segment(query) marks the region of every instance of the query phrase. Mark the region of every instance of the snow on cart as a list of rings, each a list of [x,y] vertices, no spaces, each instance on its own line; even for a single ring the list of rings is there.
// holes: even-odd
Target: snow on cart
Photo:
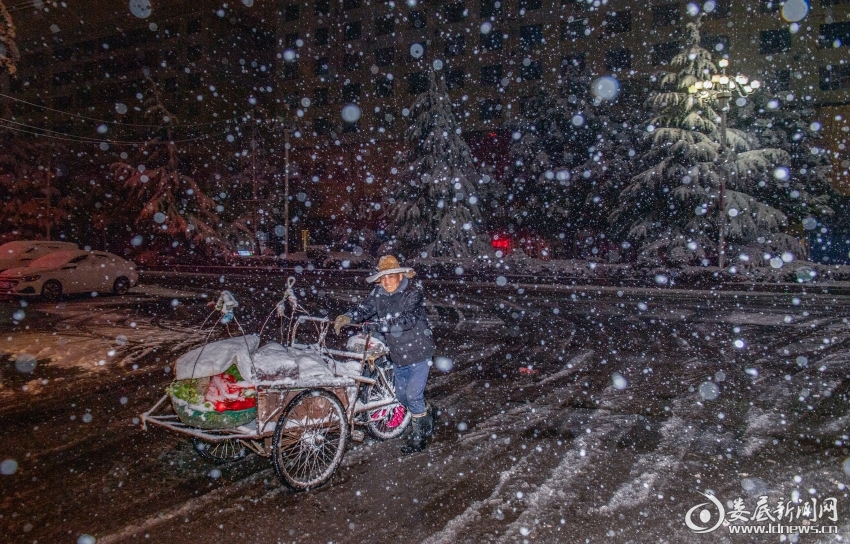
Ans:
[[[295,490],[308,490],[327,482],[340,464],[349,440],[362,441],[366,435],[358,427],[365,427],[373,438],[383,440],[400,436],[410,421],[410,415],[394,396],[392,363],[388,360],[386,345],[378,338],[362,333],[350,337],[343,350],[326,346],[327,333],[332,322],[323,318],[309,316],[293,294],[294,278],[289,278],[287,292],[269,316],[266,323],[275,315],[280,319],[281,342],[260,343],[261,334],[246,334],[233,315],[238,304],[229,292],[223,292],[216,307],[222,314],[207,332],[208,340],[218,326],[235,322],[241,334],[205,344],[180,356],[174,363],[174,381],[167,387],[165,395],[148,411],[141,415],[143,430],[153,424],[191,437],[200,456],[216,465],[236,460],[252,453],[271,458],[275,473],[284,484]]]

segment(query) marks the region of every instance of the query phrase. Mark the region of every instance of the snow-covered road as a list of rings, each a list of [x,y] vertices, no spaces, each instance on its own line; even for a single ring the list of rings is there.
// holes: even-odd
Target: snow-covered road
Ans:
[[[1,475],[0,530],[15,542],[74,542],[84,533],[102,542],[524,542],[759,542],[780,540],[780,536],[730,535],[727,525],[703,535],[685,525],[687,511],[704,502],[690,520],[701,528],[718,520],[702,492],[709,492],[724,506],[727,522],[766,527],[781,503],[783,525],[836,526],[838,535],[785,535],[791,541],[824,542],[850,538],[850,501],[845,488],[850,384],[850,299],[829,294],[778,294],[516,285],[496,286],[446,282],[426,285],[441,354],[454,360],[451,372],[433,372],[427,394],[443,411],[436,439],[425,452],[402,459],[397,442],[353,444],[331,484],[303,495],[282,491],[266,460],[255,457],[217,469],[201,462],[186,441],[160,430],[141,431],[132,419],[152,404],[170,379],[164,368],[172,356],[203,340],[193,329],[207,314],[201,286],[178,293],[162,288],[118,298],[72,299],[58,305],[32,303],[18,325],[8,318],[18,307],[0,305],[2,365],[0,462],[15,461],[14,473]],[[278,290],[268,282],[264,292],[227,284],[241,300],[246,329],[262,322]],[[318,286],[304,291],[304,301],[317,313],[332,315],[365,292]],[[835,522],[822,507],[836,500]],[[819,516],[804,523],[806,504]]]

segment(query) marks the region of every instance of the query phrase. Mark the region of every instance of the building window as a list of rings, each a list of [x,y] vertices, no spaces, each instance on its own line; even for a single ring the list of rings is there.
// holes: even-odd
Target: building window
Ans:
[[[713,53],[721,52],[727,50],[729,46],[729,37],[724,35],[706,35],[701,37],[700,45]]]
[[[360,57],[359,53],[345,53],[343,59],[343,65],[345,70],[350,72],[358,70],[360,67]]]
[[[314,75],[319,76],[325,76],[329,74],[329,62],[328,57],[322,57],[315,60],[314,71]]]
[[[314,40],[316,45],[327,45],[329,42],[329,32],[328,28],[317,28],[314,32]]]
[[[518,0],[518,6],[520,10],[534,10],[542,8],[542,0]]]
[[[411,11],[408,16],[408,19],[411,27],[418,29],[426,27],[426,18],[424,12],[418,11]]]
[[[315,0],[314,5],[314,11],[316,15],[330,15],[330,0]]]
[[[823,48],[846,47],[850,42],[850,22],[840,22],[820,25],[818,41],[819,41],[819,47]]]
[[[769,83],[770,90],[774,92],[785,91],[790,90],[790,70],[786,69],[774,71],[773,76]]]
[[[300,6],[296,4],[291,4],[284,7],[284,21],[286,22],[295,21],[299,19],[300,15]]]
[[[446,75],[446,81],[447,89],[450,90],[464,87],[465,73],[463,69],[450,69]]]
[[[480,14],[481,18],[492,18],[490,17],[500,18],[502,15],[502,2],[499,0],[481,0],[480,7]]]
[[[731,0],[716,0],[715,5],[715,9],[708,15],[713,19],[718,19],[729,18],[731,15]]]
[[[614,50],[610,50],[605,53],[605,60],[606,68],[610,71],[617,71],[631,68],[631,53],[629,49],[616,49]]]
[[[394,29],[395,20],[393,15],[387,15],[380,17],[375,21],[376,35],[386,35],[392,33]]]
[[[791,46],[791,35],[789,29],[781,29],[765,31],[760,32],[760,41],[759,54],[772,54],[786,52],[790,50]]]
[[[482,33],[480,35],[480,45],[482,49],[490,51],[502,49],[502,33],[493,29],[492,31],[486,34]]]
[[[653,25],[657,27],[670,26],[676,26],[679,22],[681,18],[681,12],[679,4],[665,4],[661,5],[652,6],[653,21]]]
[[[313,106],[324,106],[330,104],[329,97],[329,89],[325,87],[319,87],[314,90]]]
[[[445,55],[449,57],[458,56],[463,54],[465,49],[465,37],[462,35],[451,37],[446,38],[445,50]]]
[[[578,19],[580,20],[566,21],[561,21],[561,40],[569,40],[573,41],[578,38],[583,38],[589,34],[588,21],[587,19]]]
[[[528,65],[524,63],[520,65],[520,76],[523,80],[527,81],[532,80],[538,80],[542,78],[542,68],[541,63],[538,59],[538,61],[530,61]]]
[[[443,14],[444,20],[448,23],[453,23],[462,21],[465,17],[466,9],[464,2],[454,2],[445,4],[443,8]]]
[[[566,75],[572,72],[585,70],[586,66],[586,53],[576,53],[569,55],[563,57],[561,63],[561,74]]]
[[[653,66],[665,65],[669,63],[673,58],[681,49],[681,44],[678,42],[666,42],[664,43],[653,44],[651,48],[651,62]]]
[[[820,79],[820,89],[825,91],[829,90],[846,89],[850,88],[850,65],[840,65],[821,67],[819,71]]]
[[[290,81],[298,78],[298,66],[297,61],[283,63],[281,70],[281,79]]]
[[[609,13],[604,20],[604,32],[608,34],[627,32],[631,31],[632,15],[630,10],[625,10],[623,11]]]
[[[416,72],[407,75],[408,85],[408,92],[412,95],[418,95],[428,90],[429,82],[429,78],[428,73],[422,72]]]
[[[538,44],[542,44],[544,40],[543,39],[542,25],[529,25],[520,27],[520,42],[521,46],[526,48]]]
[[[480,76],[481,85],[498,85],[502,78],[502,64],[493,64],[495,65],[483,66],[481,68],[481,78]]]
[[[483,121],[491,120],[501,118],[502,114],[502,110],[501,101],[498,99],[483,99],[478,101],[479,109],[479,119]]]
[[[380,77],[376,82],[375,93],[377,97],[388,97],[393,95],[393,79],[385,77]]]
[[[347,83],[342,86],[342,95],[343,101],[348,102],[354,102],[359,101],[361,93],[361,83]]]
[[[349,41],[359,39],[361,38],[362,30],[362,26],[360,21],[356,21],[354,22],[346,23],[344,27],[343,37],[345,41]]]
[[[202,56],[203,48],[201,45],[194,45],[196,46],[191,46],[187,48],[187,60],[190,62],[195,62],[199,60]]]
[[[360,7],[360,0],[343,0],[343,10],[349,10],[356,9]]]
[[[192,35],[201,32],[202,28],[202,22],[201,18],[197,18],[190,20],[187,24],[187,34]]]
[[[394,48],[392,47],[385,48],[379,49],[375,51],[375,64],[380,67],[393,65],[394,61]]]
[[[58,96],[53,99],[53,108],[61,110],[66,110],[71,108],[73,103],[73,95],[66,95],[64,96]],[[71,132],[69,131],[60,131],[63,132]]]
[[[331,126],[330,122],[326,119],[322,118],[318,118],[313,120],[313,128],[314,132],[318,135],[328,135],[331,131]]]
[[[76,91],[76,103],[78,107],[89,107],[94,105],[94,98],[91,89],[87,88],[83,88]],[[16,78],[11,81],[20,81],[20,78]]]

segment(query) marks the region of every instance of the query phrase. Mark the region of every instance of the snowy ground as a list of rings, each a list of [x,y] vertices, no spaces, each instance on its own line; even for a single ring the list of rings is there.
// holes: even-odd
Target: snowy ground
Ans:
[[[440,351],[455,361],[450,373],[433,373],[427,395],[444,411],[436,438],[427,451],[403,459],[397,454],[401,441],[353,445],[329,486],[300,495],[281,490],[267,460],[255,457],[216,469],[199,460],[188,441],[160,430],[142,432],[132,419],[158,399],[170,376],[163,370],[174,355],[203,340],[193,328],[205,318],[213,281],[181,291],[147,286],[125,297],[75,298],[59,304],[31,303],[19,324],[12,317],[21,307],[0,302],[0,401],[0,470],[0,531],[14,542],[76,542],[80,534],[94,535],[98,542],[470,542],[779,542],[789,537],[730,535],[727,526],[708,534],[696,534],[684,524],[687,511],[708,499],[698,493],[710,490],[730,512],[737,498],[752,515],[763,495],[773,514],[779,501],[796,507],[837,498],[837,521],[816,521],[808,526],[837,525],[839,535],[790,537],[789,541],[828,542],[850,539],[850,501],[845,490],[850,382],[850,298],[828,294],[788,294],[479,284],[431,283],[427,285]],[[237,280],[223,282],[242,300],[242,322],[248,329],[262,322],[280,286],[266,277],[249,292]],[[326,281],[304,292],[310,309],[332,315],[365,291],[343,290]]]

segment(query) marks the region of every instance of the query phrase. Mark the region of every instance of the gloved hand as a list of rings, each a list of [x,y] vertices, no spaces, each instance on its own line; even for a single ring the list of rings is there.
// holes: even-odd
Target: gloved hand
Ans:
[[[364,333],[370,334],[379,331],[381,327],[379,323],[372,322],[368,322],[363,324],[362,329]]]
[[[337,316],[334,321],[334,328],[335,334],[339,335],[342,327],[350,324],[352,319],[348,316],[343,314]]]

